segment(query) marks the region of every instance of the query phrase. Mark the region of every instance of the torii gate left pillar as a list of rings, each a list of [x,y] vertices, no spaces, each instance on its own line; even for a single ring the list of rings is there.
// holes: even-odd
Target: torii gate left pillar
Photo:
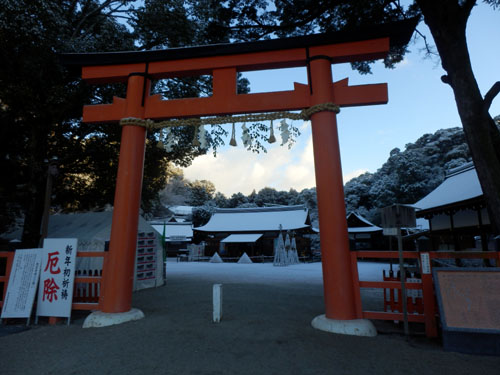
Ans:
[[[112,104],[85,106],[83,116],[84,122],[115,122],[128,117],[157,120],[187,117],[295,110],[299,110],[325,103],[336,103],[339,107],[387,103],[387,88],[386,84],[348,86],[347,79],[332,83],[331,63],[378,59],[385,56],[389,49],[389,37],[342,42],[328,43],[323,39],[300,39],[302,45],[291,47],[287,39],[262,42],[220,46],[211,53],[211,46],[189,49],[158,51],[148,51],[141,62],[141,53],[136,53],[131,57],[130,53],[99,54],[91,56],[92,64],[82,64],[82,78],[95,83],[123,81],[128,83],[127,99],[115,98]],[[311,115],[321,240],[325,306],[325,314],[314,319],[312,325],[319,329],[338,333],[371,336],[377,334],[372,324],[362,318],[352,279],[339,147],[335,112],[322,111]],[[103,270],[103,285],[101,290],[100,307],[94,326],[116,324],[113,317],[117,316],[120,322],[141,317],[131,306],[132,284],[134,273],[134,263],[144,156],[145,128],[126,124],[123,129],[109,254]],[[282,68],[307,65],[310,80],[307,85],[295,84],[294,90],[253,94],[237,94],[237,73],[245,71]],[[212,97],[164,100],[159,95],[149,96],[150,79],[192,75],[213,74],[213,93]]]

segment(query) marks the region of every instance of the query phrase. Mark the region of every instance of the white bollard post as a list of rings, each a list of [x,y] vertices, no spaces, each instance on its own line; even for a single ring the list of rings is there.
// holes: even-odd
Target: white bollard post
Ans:
[[[218,324],[221,320],[222,316],[222,284],[214,284],[213,287],[213,322]]]

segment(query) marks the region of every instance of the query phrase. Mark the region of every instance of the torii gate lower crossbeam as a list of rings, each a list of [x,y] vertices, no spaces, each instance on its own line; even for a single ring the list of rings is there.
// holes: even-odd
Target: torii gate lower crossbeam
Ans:
[[[71,66],[71,61],[87,61],[82,65],[82,77],[91,82],[125,81],[128,85],[126,99],[115,98],[112,104],[84,106],[83,119],[87,122],[119,122],[122,118],[157,119],[302,109],[325,103],[335,103],[341,106],[380,104],[387,102],[387,86],[383,84],[349,87],[346,80],[332,83],[331,63],[373,59],[385,56],[389,49],[391,35],[374,38],[370,36],[381,34],[372,30],[368,35],[344,34],[341,43],[337,34],[332,37],[335,42],[329,42],[326,36],[283,40],[222,46],[211,52],[211,46],[193,48],[191,56],[188,49],[160,51],[131,54],[66,55],[67,64]],[[320,227],[325,306],[325,315],[314,319],[313,324],[316,328],[339,333],[365,335],[375,335],[376,331],[370,323],[359,318],[351,272],[340,155],[335,113],[323,111],[311,116]],[[101,314],[123,314],[131,311],[133,272],[144,158],[145,129],[128,123],[123,128],[109,255],[103,271],[104,282],[101,291],[100,304]],[[310,80],[307,85],[295,84],[294,91],[239,95],[236,91],[236,76],[238,72],[280,67],[307,66]],[[208,98],[192,98],[165,101],[157,96],[149,96],[151,79],[207,73],[213,74],[213,95]],[[415,26],[415,21],[396,27],[401,45],[407,43]],[[404,28],[406,37],[400,37]]]

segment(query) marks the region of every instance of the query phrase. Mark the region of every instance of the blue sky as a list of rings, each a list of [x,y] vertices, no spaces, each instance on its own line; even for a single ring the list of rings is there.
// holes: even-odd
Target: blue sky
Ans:
[[[372,67],[373,75],[361,75],[351,69],[349,64],[332,65],[332,73],[335,81],[348,77],[351,85],[388,82],[389,103],[385,105],[343,108],[337,117],[344,181],[366,171],[375,172],[387,159],[391,150],[396,147],[403,149],[407,143],[414,142],[422,135],[443,128],[461,126],[451,88],[441,82],[440,78],[444,73],[437,58],[426,58],[422,51],[423,43],[421,39],[409,45],[411,53],[406,55],[405,60],[393,69],[385,69],[379,61]],[[238,192],[249,194],[253,189],[257,191],[265,187],[271,187],[282,190],[311,188],[315,185],[310,123],[294,122],[303,132],[291,149],[274,144],[268,146],[268,154],[255,154],[242,148],[241,129],[237,126],[238,147],[224,147],[215,158],[210,154],[197,158],[190,167],[184,169],[185,177],[191,180],[209,180],[213,182],[217,190],[228,196]],[[481,4],[474,8],[468,24],[468,45],[476,79],[484,96],[494,82],[500,80],[500,10],[494,10],[486,5]],[[244,75],[250,80],[252,93],[293,89],[293,82],[307,83],[305,68],[248,73]],[[500,97],[496,97],[490,109],[491,116],[500,115]],[[417,28],[432,41],[426,25],[422,22]]]

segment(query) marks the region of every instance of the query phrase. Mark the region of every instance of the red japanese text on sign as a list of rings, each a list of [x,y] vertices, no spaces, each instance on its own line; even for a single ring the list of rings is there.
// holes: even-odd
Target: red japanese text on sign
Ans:
[[[55,252],[48,253],[48,258],[46,266],[44,270],[45,273],[48,269],[51,274],[57,274],[61,272],[60,268],[56,266],[59,260],[59,256],[58,258],[59,252],[57,251]]]
[[[55,278],[44,279],[43,292],[43,296],[42,300],[45,301],[46,299],[50,302],[51,302],[58,299],[57,296],[57,292],[60,288],[59,287],[56,283],[54,279]]]

